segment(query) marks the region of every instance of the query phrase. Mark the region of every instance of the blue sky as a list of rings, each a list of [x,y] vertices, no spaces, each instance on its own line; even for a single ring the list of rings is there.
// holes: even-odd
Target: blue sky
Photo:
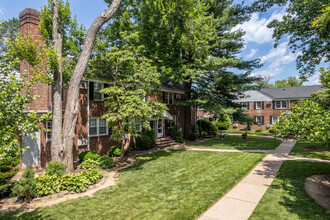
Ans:
[[[270,82],[277,80],[299,75],[296,69],[296,63],[295,61],[297,54],[292,54],[287,44],[288,38],[281,39],[279,46],[277,48],[273,48],[272,30],[265,26],[274,19],[280,19],[285,13],[284,8],[275,7],[264,13],[254,13],[249,21],[235,28],[243,29],[246,33],[245,38],[246,45],[239,56],[248,59],[255,59],[260,58],[263,64],[263,67],[253,71],[253,74],[268,77],[272,77]],[[76,14],[78,22],[84,24],[88,28],[97,15],[106,9],[107,5],[103,0],[69,0],[73,14]],[[0,7],[0,20],[4,19],[6,20],[13,17],[18,17],[20,11],[24,10],[26,8],[33,8],[39,10],[43,5],[47,3],[47,0],[1,0]],[[304,84],[318,84],[319,74],[316,74]],[[234,2],[239,2],[238,0]]]

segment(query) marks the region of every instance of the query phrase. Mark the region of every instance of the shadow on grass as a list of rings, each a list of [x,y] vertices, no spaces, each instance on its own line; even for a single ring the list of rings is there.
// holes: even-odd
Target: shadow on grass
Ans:
[[[304,185],[306,178],[312,175],[330,173],[330,164],[296,161],[285,161],[272,184],[269,188],[251,217],[251,219],[270,219],[274,218],[287,219],[330,219],[330,211],[319,205],[309,196],[305,190]]]

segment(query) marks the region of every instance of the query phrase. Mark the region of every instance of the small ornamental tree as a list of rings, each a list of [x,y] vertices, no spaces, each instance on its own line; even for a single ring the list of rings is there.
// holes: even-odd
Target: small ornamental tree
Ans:
[[[274,125],[271,130],[276,134],[281,134],[285,139],[294,135],[299,139],[306,139],[312,142],[319,142],[325,146],[330,148],[330,113],[329,109],[330,87],[329,83],[330,79],[330,71],[324,71],[321,76],[321,81],[323,85],[327,89],[313,95],[311,99],[301,101],[301,102],[293,106],[291,110],[292,112],[288,114],[282,114],[279,122]]]
[[[104,41],[99,43],[98,47],[98,53],[97,58],[92,60],[91,65],[96,65],[102,63],[109,66],[111,81],[109,87],[102,90],[106,95],[105,104],[108,110],[103,116],[107,121],[112,129],[111,139],[119,141],[122,140],[121,155],[120,160],[123,160],[126,150],[128,149],[131,137],[137,135],[139,130],[140,125],[145,129],[150,129],[150,122],[151,118],[157,118],[162,117],[163,111],[167,109],[165,104],[160,103],[148,100],[148,96],[154,95],[160,84],[160,75],[157,71],[156,67],[153,66],[151,61],[145,57],[140,55],[144,48],[134,46],[138,37],[135,32],[129,33],[125,32],[121,32],[121,42],[117,42],[117,45],[112,45],[108,51],[104,50]],[[129,20],[123,20],[123,25],[129,25]],[[94,73],[98,73],[98,68],[94,68]]]
[[[33,85],[33,81],[29,81],[24,79],[19,78],[20,76],[14,73],[13,64],[0,62],[0,160],[5,158],[12,157],[15,155],[19,155],[20,149],[18,143],[19,137],[23,132],[28,133],[36,131],[40,129],[38,123],[42,121],[48,117],[48,115],[44,115],[38,119],[36,112],[25,113],[24,111],[26,106],[30,104],[36,97],[27,92]]]

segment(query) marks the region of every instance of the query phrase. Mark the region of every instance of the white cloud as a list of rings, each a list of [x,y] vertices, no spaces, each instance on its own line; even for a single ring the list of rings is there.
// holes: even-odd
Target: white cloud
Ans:
[[[305,85],[310,85],[321,84],[320,81],[320,72],[316,72],[318,73],[315,73],[312,77],[308,78],[308,81],[303,84]]]
[[[295,54],[290,52],[288,49],[288,42],[283,42],[285,43],[281,43],[277,48],[272,48],[267,55],[261,57],[261,61],[262,63],[269,62],[271,63],[269,67],[270,68],[276,68],[280,66],[281,65],[285,65],[295,61],[299,53]]]
[[[281,74],[284,70],[284,68],[283,67],[277,68],[268,68],[270,67],[266,68],[267,69],[257,71],[251,74],[252,76],[256,76],[267,77],[271,78],[275,76],[276,75]]]
[[[6,10],[3,6],[0,6],[0,15],[4,14]]]
[[[266,19],[267,18],[259,18],[259,16],[257,13],[253,13],[250,20],[249,21],[242,24],[236,26],[234,29],[235,30],[241,29],[245,31],[245,33],[244,38],[246,42],[255,42],[259,44],[267,43],[268,42],[272,42],[273,40],[272,41],[273,30],[268,28],[267,25],[272,21],[276,19],[281,21],[282,17],[286,14],[286,12],[284,8],[280,11],[276,10],[277,11],[274,11],[270,18]]]
[[[251,58],[255,55],[258,50],[259,49],[251,49],[249,54],[245,57],[250,58]]]

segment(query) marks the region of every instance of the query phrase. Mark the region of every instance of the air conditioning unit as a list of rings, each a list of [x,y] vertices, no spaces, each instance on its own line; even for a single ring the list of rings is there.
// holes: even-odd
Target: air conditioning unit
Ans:
[[[80,84],[80,88],[83,89],[87,89],[87,82],[81,82]]]
[[[238,124],[233,124],[233,128],[237,128],[238,126]]]
[[[88,144],[88,140],[86,139],[78,139],[78,146],[88,145],[86,144]]]
[[[271,127],[270,123],[269,125],[268,123],[266,126],[267,129]]]

